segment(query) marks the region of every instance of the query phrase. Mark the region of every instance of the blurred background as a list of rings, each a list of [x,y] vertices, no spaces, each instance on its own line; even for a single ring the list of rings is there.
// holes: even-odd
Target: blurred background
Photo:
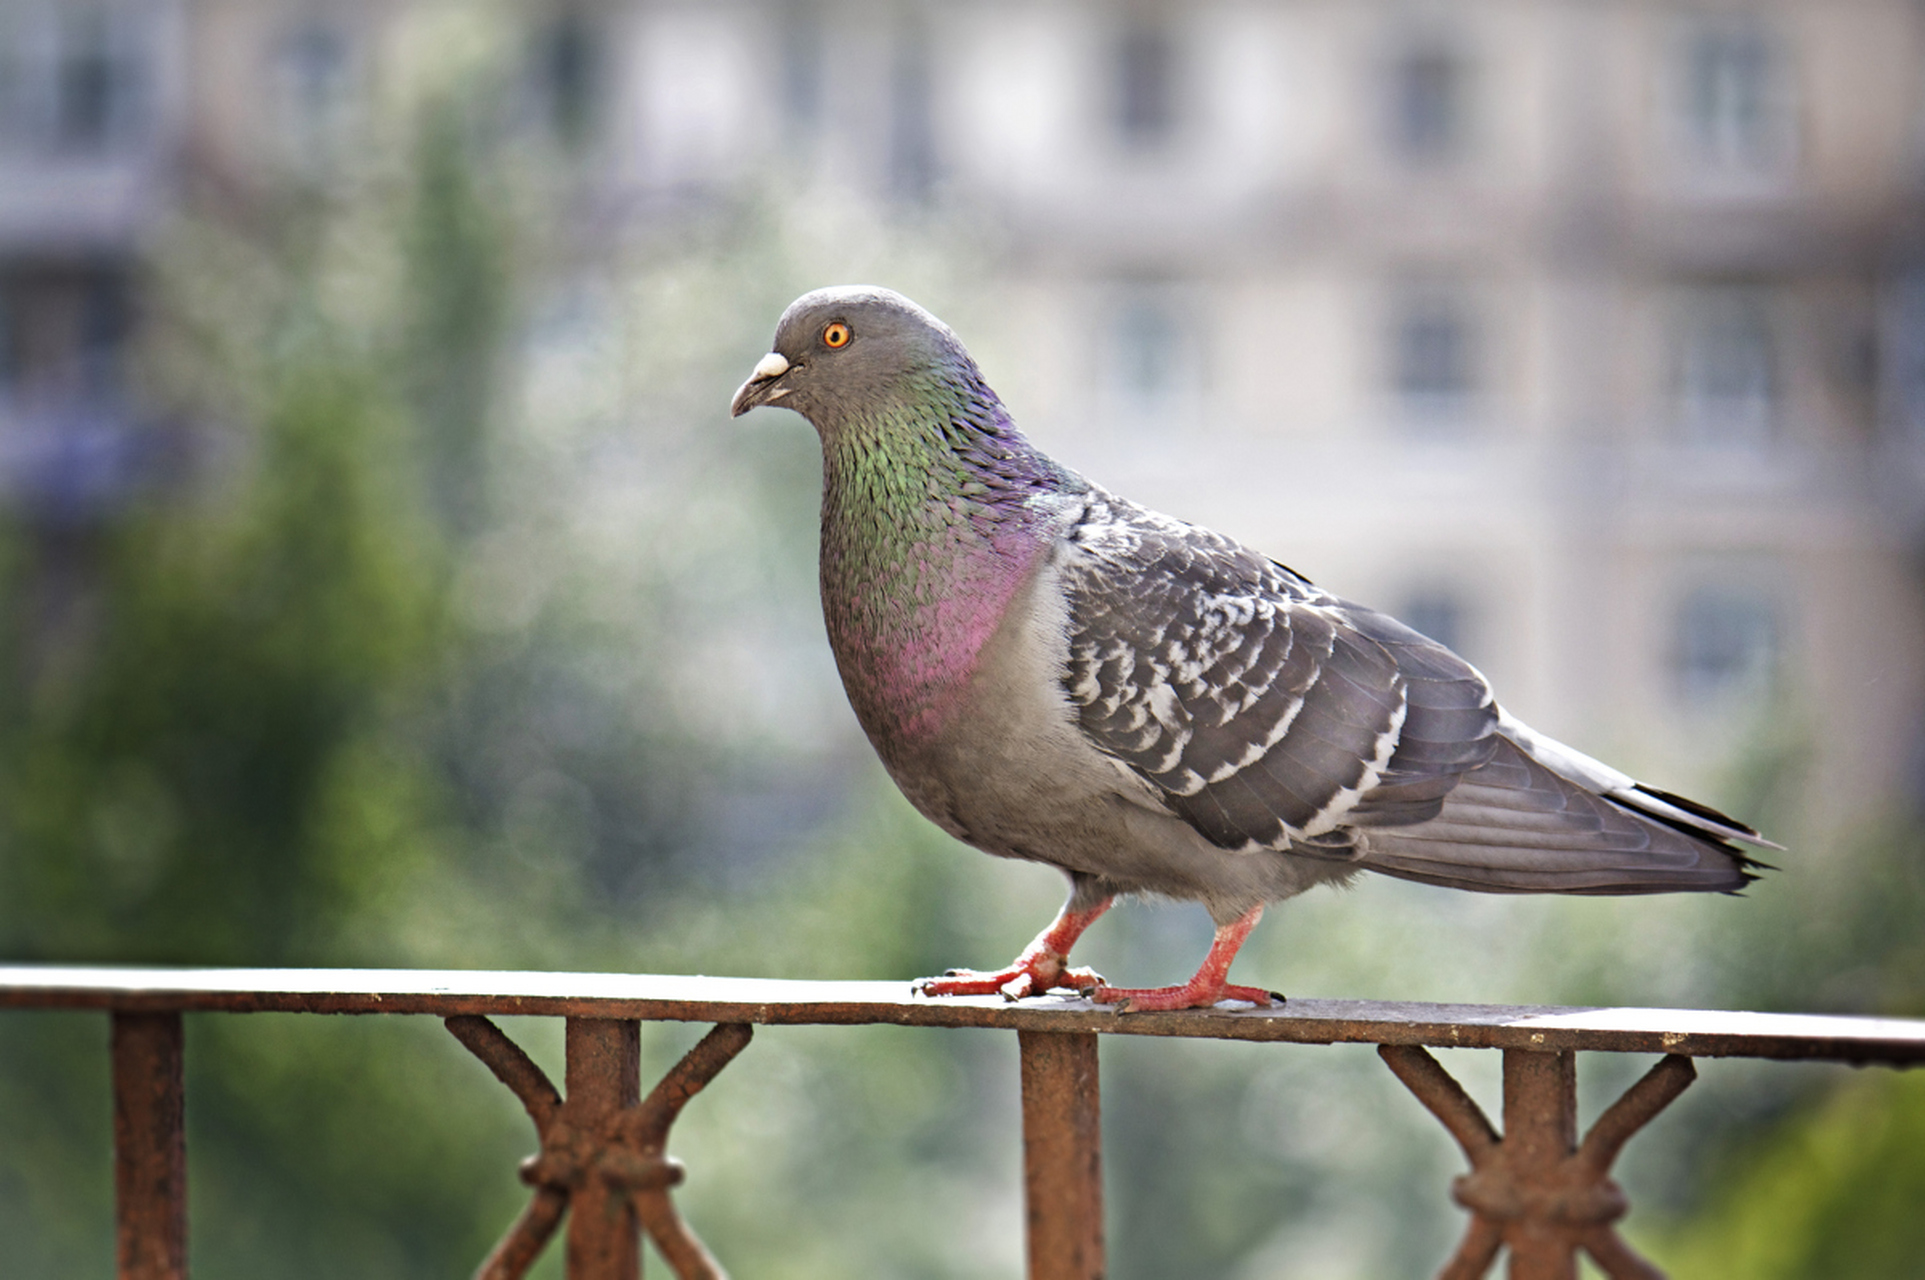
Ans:
[[[1386,881],[1292,901],[1245,948],[1240,979],[1311,996],[1925,1013],[1925,11],[1913,0],[950,0],[0,0],[0,955],[10,960],[536,968],[900,979],[1014,955],[1060,902],[1055,873],[982,858],[917,819],[884,780],[842,699],[814,600],[816,441],[793,414],[726,415],[791,297],[829,282],[890,284],[947,318],[1039,444],[1118,492],[1232,534],[1462,650],[1536,728],[1754,822],[1790,848],[1744,900],[1488,898]],[[188,1020],[193,1249],[203,1277],[465,1276],[520,1204],[521,1109],[431,1020],[200,1016]],[[1001,1034],[877,1029],[767,1029],[678,1126],[688,1216],[738,1277],[1012,1277],[1022,1266],[1015,1044]],[[1115,1039],[1103,1044],[1112,1272],[1118,1279],[1427,1276],[1462,1226],[1445,1192],[1460,1155],[1368,1050]],[[1682,1279],[1925,1275],[1925,1079],[1842,1068],[1705,1061],[1700,1083],[1626,1155],[1632,1238]],[[9,1277],[103,1276],[112,1267],[106,1024],[98,1015],[0,1015],[0,1254]],[[1187,976],[1211,935],[1201,909],[1155,904],[1116,912],[1078,950],[1115,981],[1149,985]],[[1649,1063],[1594,1055],[1581,1063],[1586,1120]],[[1496,1056],[1455,1053],[1446,1063],[1495,1112]],[[664,1069],[700,1029],[645,1027],[645,1073]],[[560,1026],[509,1027],[559,1077]]]

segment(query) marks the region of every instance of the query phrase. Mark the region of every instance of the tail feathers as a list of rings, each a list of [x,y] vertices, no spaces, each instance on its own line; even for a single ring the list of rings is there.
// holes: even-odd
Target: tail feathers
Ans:
[[[1785,847],[1763,837],[1754,829],[1700,803],[1667,791],[1635,783],[1629,789],[1608,792],[1612,799],[1686,832],[1703,832],[1724,840],[1737,840],[1759,847],[1781,850]]]
[[[1374,827],[1360,833],[1365,849],[1362,867],[1399,878],[1485,892],[1608,894],[1738,890],[1755,878],[1751,868],[1761,866],[1731,842],[1766,843],[1754,831],[1698,804],[1651,789],[1535,733],[1520,741],[1505,724],[1495,756],[1485,765],[1464,775],[1434,818],[1406,827]],[[1576,762],[1568,773],[1561,767],[1567,755]]]
[[[1539,733],[1501,710],[1498,731],[1533,759],[1569,781],[1686,832],[1700,832],[1724,841],[1736,841],[1776,850],[1784,847],[1762,837],[1755,829],[1699,802],[1639,782],[1630,776],[1564,744]]]

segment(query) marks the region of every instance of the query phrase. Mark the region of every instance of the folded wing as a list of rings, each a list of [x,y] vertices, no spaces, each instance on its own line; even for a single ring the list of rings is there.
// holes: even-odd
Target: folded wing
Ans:
[[[1448,650],[1388,617],[1323,593],[1296,574],[1226,539],[1104,496],[1074,534],[1064,578],[1070,613],[1069,659],[1063,685],[1092,744],[1150,783],[1160,802],[1220,848],[1340,859],[1404,879],[1495,892],[1629,893],[1737,889],[1752,878],[1734,840],[1763,843],[1751,829],[1700,805],[1653,789],[1532,731],[1499,710],[1482,675]]]

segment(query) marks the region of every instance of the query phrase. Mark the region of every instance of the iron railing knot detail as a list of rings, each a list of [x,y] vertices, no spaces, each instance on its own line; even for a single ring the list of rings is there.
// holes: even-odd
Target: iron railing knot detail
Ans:
[[[631,1141],[622,1131],[604,1135],[583,1130],[557,1119],[542,1136],[543,1151],[522,1160],[518,1175],[527,1186],[573,1192],[593,1176],[612,1189],[628,1193],[661,1190],[681,1185],[687,1177],[686,1165],[674,1158],[628,1145]]]
[[[640,1275],[639,1231],[646,1231],[680,1280],[727,1280],[724,1271],[678,1215],[667,1192],[685,1180],[686,1166],[665,1154],[668,1132],[685,1103],[703,1088],[749,1043],[753,1029],[746,1023],[717,1024],[643,1099],[639,1099],[639,1022],[625,1020],[568,1018],[568,1097],[564,1097],[520,1047],[484,1016],[458,1015],[444,1019],[450,1031],[520,1098],[536,1128],[540,1151],[520,1164],[520,1179],[535,1189],[534,1199],[476,1273],[476,1280],[520,1280],[564,1218],[572,1213],[568,1243],[570,1274],[592,1275],[598,1280],[629,1280]]]
[[[1452,1183],[1453,1198],[1472,1213],[1472,1222],[1458,1250],[1439,1275],[1439,1280],[1476,1280],[1486,1274],[1501,1249],[1510,1249],[1512,1280],[1568,1280],[1576,1275],[1576,1252],[1587,1252],[1612,1280],[1662,1280],[1662,1272],[1634,1252],[1611,1227],[1629,1210],[1625,1195],[1608,1173],[1626,1141],[1674,1100],[1696,1077],[1690,1057],[1668,1054],[1601,1116],[1581,1142],[1577,1142],[1575,1053],[1507,1049],[1504,1054],[1504,1132],[1502,1136],[1458,1082],[1422,1047],[1386,1044],[1377,1051],[1398,1078],[1439,1118],[1461,1147],[1473,1168]]]
[[[1495,1159],[1485,1167],[1454,1179],[1451,1196],[1458,1204],[1476,1214],[1505,1221],[1532,1220],[1566,1226],[1601,1226],[1616,1222],[1628,1213],[1628,1199],[1614,1181],[1598,1178],[1574,1160],[1537,1176],[1537,1181],[1525,1181],[1501,1159]]]

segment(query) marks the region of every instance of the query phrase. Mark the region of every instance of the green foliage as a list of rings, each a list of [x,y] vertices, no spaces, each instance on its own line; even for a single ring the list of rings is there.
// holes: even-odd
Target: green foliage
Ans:
[[[10,686],[0,745],[8,890],[0,940],[11,954],[31,958],[216,963],[308,963],[328,953],[328,923],[350,912],[361,889],[345,864],[360,854],[341,823],[344,805],[366,809],[372,796],[343,797],[367,752],[390,756],[385,800],[413,808],[385,852],[406,866],[414,837],[434,809],[433,786],[405,762],[406,705],[424,695],[436,665],[439,613],[435,539],[396,485],[394,410],[356,369],[304,363],[287,371],[261,429],[258,473],[213,501],[151,504],[103,534],[99,555],[101,615],[90,652],[62,669],[31,671]],[[14,610],[16,653],[32,644],[30,611]]]
[[[419,944],[406,931],[438,891],[463,901],[463,849],[483,838],[445,761],[445,709],[469,643],[452,599],[464,525],[432,478],[475,468],[489,424],[476,407],[422,390],[405,375],[419,361],[480,382],[504,340],[502,306],[480,307],[504,269],[499,248],[473,232],[479,196],[455,176],[464,162],[430,134],[433,183],[396,194],[387,224],[446,250],[418,263],[385,326],[411,340],[390,348],[330,304],[326,218],[293,224],[279,241],[211,225],[186,228],[159,273],[159,310],[174,312],[156,380],[205,427],[188,474],[87,533],[83,555],[57,555],[74,534],[18,514],[5,532],[6,680],[0,684],[0,951],[22,959],[298,966],[390,960]],[[190,1018],[188,1060],[195,1250],[202,1274],[421,1276],[479,1256],[516,1203],[512,1163],[527,1143],[511,1110],[494,1108],[496,1085],[432,1022]],[[0,1029],[0,1226],[12,1275],[67,1275],[107,1269],[105,1019],[13,1014]],[[463,324],[415,322],[407,301],[464,314]],[[86,608],[47,609],[63,590]],[[448,276],[489,276],[471,288]]]
[[[405,360],[400,376],[422,423],[431,493],[447,525],[469,534],[483,524],[487,439],[480,427],[491,420],[490,407],[502,391],[496,373],[511,315],[510,247],[464,148],[463,115],[457,100],[441,99],[427,107],[417,148],[417,187],[405,230],[407,308],[403,325]]]
[[[111,1126],[107,1020],[96,1014],[37,1012],[8,1014],[0,1023],[0,1242],[9,1276],[52,1277],[110,1274],[113,1268]]]
[[[444,964],[884,977],[936,968],[994,932],[990,869],[914,818],[865,761],[876,795],[839,834],[808,834],[838,812],[849,769],[807,763],[841,754],[816,700],[779,714],[795,690],[834,689],[822,654],[798,677],[791,636],[813,612],[814,445],[805,432],[726,422],[727,393],[797,279],[775,228],[754,212],[582,288],[586,304],[524,292],[526,264],[549,253],[514,181],[479,164],[471,101],[428,105],[397,176],[263,218],[190,221],[175,228],[153,264],[147,394],[196,429],[181,475],[85,533],[83,555],[22,511],[1,526],[0,954],[30,960],[267,965]],[[413,1277],[469,1270],[526,1196],[513,1171],[530,1138],[515,1102],[431,1020],[202,1017],[187,1025],[194,1258],[200,1275]],[[980,1162],[1014,1162],[1013,1054],[1003,1040],[880,1032],[773,1035],[682,1127],[706,1159],[687,1201],[746,1274],[1004,1274],[1021,1238],[1009,1195],[976,1263],[958,1269],[955,1235],[918,1225],[927,1202],[971,1200]],[[109,1266],[105,1020],[94,1014],[0,1018],[0,1234],[11,1274],[68,1276]],[[780,838],[818,840],[815,857],[775,865],[716,828],[746,793],[793,812]],[[651,1028],[650,1069],[667,1068],[682,1028]],[[545,1023],[515,1029],[561,1074]],[[1054,879],[996,946],[1054,905]],[[971,1123],[990,1096],[1004,1098],[1001,1132]],[[83,607],[50,612],[42,602],[77,583]],[[520,351],[532,372],[506,377],[501,357]],[[768,278],[740,278],[759,253]],[[878,1206],[900,1230],[872,1230]]]
[[[1848,1082],[1731,1154],[1716,1179],[1717,1191],[1696,1216],[1647,1241],[1653,1255],[1681,1280],[1815,1280],[1849,1276],[1856,1280],[1907,1280],[1918,1275],[1925,1247],[1925,1127],[1925,1072],[1877,1072]]]

